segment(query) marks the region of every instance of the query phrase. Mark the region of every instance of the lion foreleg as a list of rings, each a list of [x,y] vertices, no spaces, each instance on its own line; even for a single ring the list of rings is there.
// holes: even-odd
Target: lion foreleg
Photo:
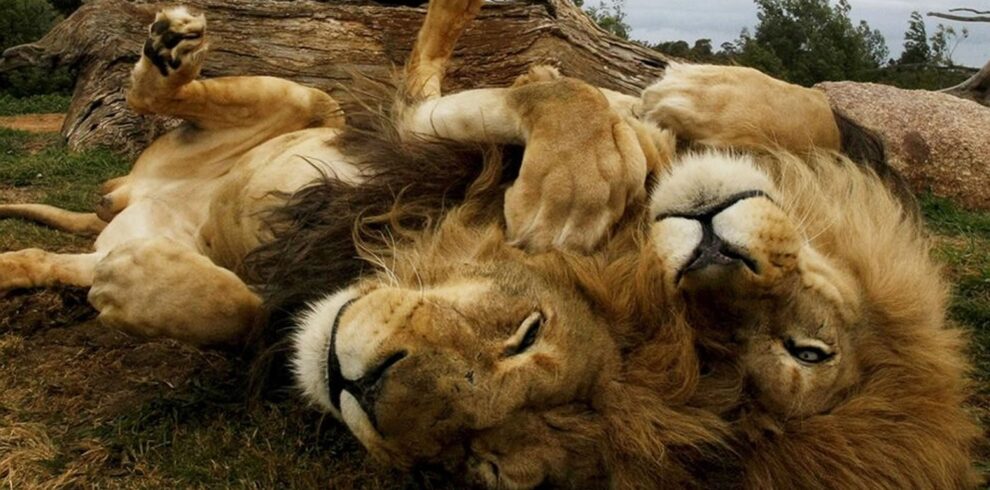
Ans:
[[[193,122],[201,129],[260,127],[273,135],[310,127],[341,127],[345,123],[338,103],[325,92],[273,77],[231,77],[197,80],[208,50],[205,16],[192,14],[182,6],[159,11],[154,22],[149,28],[149,35],[140,59],[131,73],[131,86],[127,95],[128,104],[137,112],[159,114],[177,117]]]
[[[100,320],[105,324],[142,337],[167,337],[197,345],[238,344],[262,316],[261,301],[233,272],[219,267],[190,247],[165,238],[132,241],[115,248],[96,265],[89,301],[100,311]]]
[[[86,287],[92,284],[94,267],[101,254],[57,254],[38,249],[25,249],[17,251],[0,254],[0,291],[62,285]]]
[[[441,86],[446,67],[457,41],[468,25],[478,14],[485,0],[430,0],[427,15],[419,32],[411,54],[406,66],[405,95],[410,100],[430,99],[441,96]]]

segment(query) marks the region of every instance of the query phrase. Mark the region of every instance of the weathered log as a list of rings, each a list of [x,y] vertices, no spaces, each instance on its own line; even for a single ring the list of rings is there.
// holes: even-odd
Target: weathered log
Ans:
[[[212,50],[202,73],[208,77],[228,75],[271,75],[290,79],[325,90],[345,103],[353,99],[347,88],[354,72],[377,78],[387,77],[392,69],[404,62],[426,9],[374,3],[369,0],[324,2],[305,0],[275,2],[264,0],[187,0],[185,4],[207,12]],[[445,90],[506,84],[533,64],[548,63],[558,66],[562,72],[620,92],[635,93],[660,75],[668,60],[658,52],[615,38],[599,28],[569,0],[544,0],[537,2],[495,2],[486,4],[480,17],[460,42]],[[160,117],[141,116],[128,109],[123,98],[130,70],[146,37],[146,27],[162,4],[112,0],[91,0],[37,42],[8,49],[0,59],[0,72],[27,65],[74,67],[78,73],[74,95],[62,132],[72,149],[102,145],[134,155],[174,122]]]
[[[942,90],[944,92],[963,98],[975,101],[985,106],[990,107],[990,60],[981,70],[965,81],[955,86]]]

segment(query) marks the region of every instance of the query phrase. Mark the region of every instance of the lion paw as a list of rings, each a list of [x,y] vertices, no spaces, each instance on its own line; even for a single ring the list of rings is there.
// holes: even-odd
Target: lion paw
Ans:
[[[166,237],[128,242],[116,248],[97,264],[88,300],[100,313],[99,319],[105,324],[143,337],[167,337],[199,345],[232,343],[238,341],[257,317],[261,302],[236,275],[213,264],[209,259],[190,248]]]
[[[206,19],[204,14],[194,15],[186,8],[181,6],[158,11],[154,22],[149,27],[149,36],[144,45],[143,54],[158,70],[164,78],[176,73],[188,75],[189,79],[196,78],[208,48],[206,37]]]
[[[838,149],[839,135],[830,106],[823,92],[780,81],[752,68],[727,66],[671,64],[662,79],[646,89],[642,95],[640,112],[644,120],[675,132],[678,138],[698,144],[730,148],[741,147],[753,148],[778,147],[791,151],[801,151],[811,147]]]

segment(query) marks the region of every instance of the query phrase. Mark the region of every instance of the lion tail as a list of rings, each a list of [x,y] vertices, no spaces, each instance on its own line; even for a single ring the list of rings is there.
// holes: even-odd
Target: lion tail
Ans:
[[[73,212],[48,205],[38,204],[8,204],[0,206],[0,219],[7,218],[17,218],[46,225],[58,230],[75,234],[89,236],[97,235],[108,225],[94,213]]]

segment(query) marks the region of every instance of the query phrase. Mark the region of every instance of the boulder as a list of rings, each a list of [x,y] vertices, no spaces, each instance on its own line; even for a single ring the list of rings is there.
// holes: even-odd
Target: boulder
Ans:
[[[943,93],[920,90],[905,90],[890,86],[865,83],[843,82],[827,82],[816,86],[826,93],[834,109],[842,113],[855,122],[877,133],[883,138],[891,165],[901,173],[916,192],[930,191],[935,195],[952,199],[968,208],[986,210],[990,209],[990,109],[975,102]]]

